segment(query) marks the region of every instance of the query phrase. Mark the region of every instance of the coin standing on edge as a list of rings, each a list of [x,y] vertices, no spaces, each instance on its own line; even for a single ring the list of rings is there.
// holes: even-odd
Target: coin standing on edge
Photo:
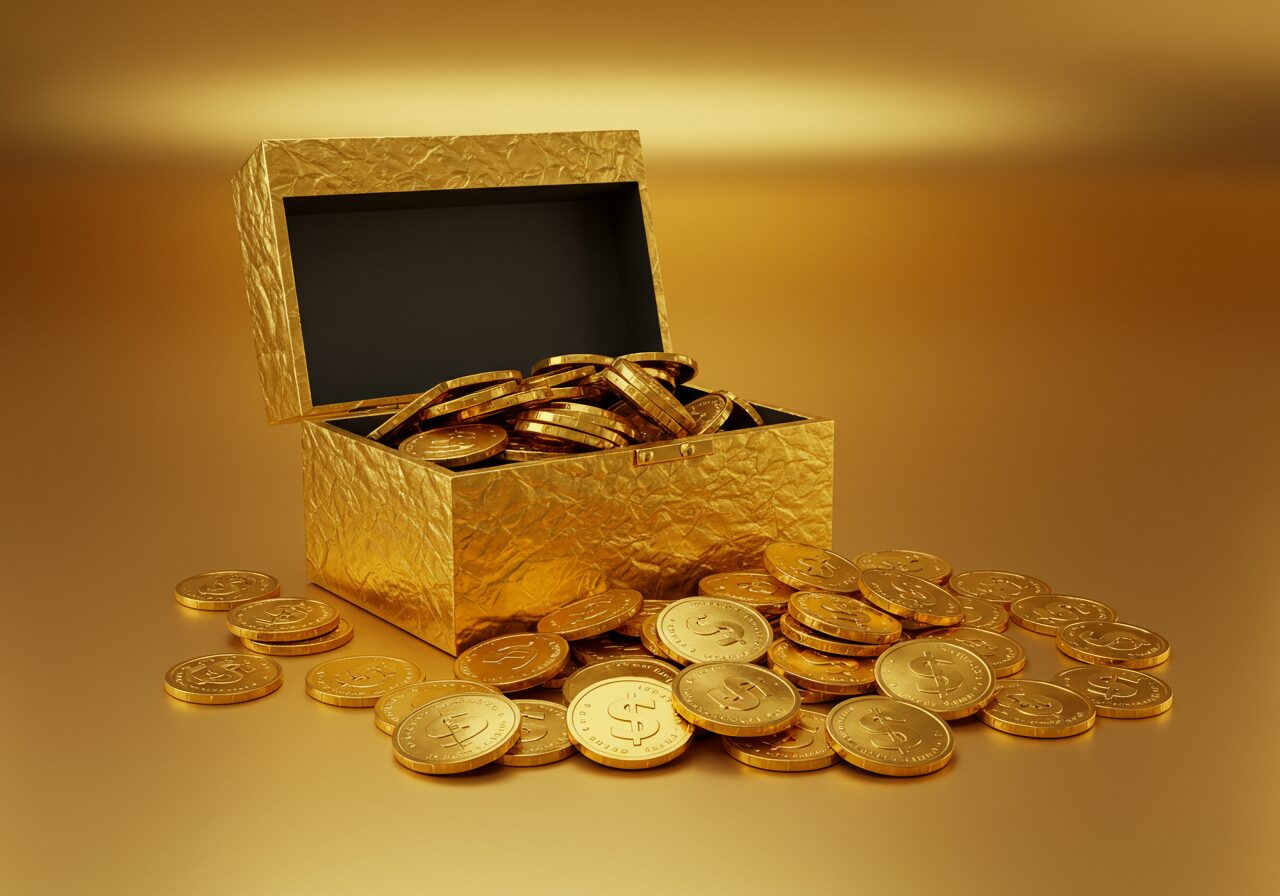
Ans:
[[[174,665],[164,675],[164,689],[171,697],[184,702],[210,705],[245,702],[266,696],[283,685],[282,668],[272,660],[250,654],[223,653],[194,658]]]
[[[264,599],[237,606],[228,613],[227,624],[230,631],[237,637],[266,642],[298,641],[316,637],[337,628],[340,618],[337,608],[321,600],[293,597]]]
[[[847,594],[857,590],[860,571],[856,565],[840,555],[828,550],[792,542],[778,541],[766,547],[763,556],[763,563],[767,572],[784,584],[796,590],[828,592]]]
[[[226,570],[216,572],[204,573],[184,579],[175,586],[175,599],[183,605],[194,609],[218,611],[228,610],[245,603],[277,596],[281,590],[279,581],[268,574],[245,570]]]
[[[306,675],[306,694],[319,702],[342,707],[373,707],[381,697],[421,679],[421,670],[414,664],[398,658],[383,656],[352,656],[332,659],[312,667]]]
[[[497,689],[477,682],[458,680],[435,680],[415,682],[396,689],[378,698],[373,708],[374,724],[381,731],[392,735],[396,728],[409,714],[428,703],[445,696],[480,693],[501,694]]]
[[[1007,610],[1012,601],[1028,595],[1053,593],[1049,584],[1040,579],[1022,574],[989,570],[979,570],[955,574],[947,582],[949,588],[956,594],[987,600],[998,604]]]
[[[262,642],[247,638],[240,638],[246,649],[262,654],[280,656],[293,656],[312,655],[339,648],[352,640],[355,631],[347,619],[340,619],[338,626],[325,634],[299,641],[285,642]]]
[[[494,761],[514,747],[521,737],[521,715],[517,706],[505,696],[490,694],[455,694],[439,698],[415,710],[396,728],[392,738],[394,757],[404,766],[416,772],[427,774],[454,774],[469,771]]]
[[[645,769],[668,763],[684,753],[692,741],[694,728],[674,710],[670,686],[645,678],[612,678],[588,686],[569,704],[568,713],[570,739],[584,756],[599,764],[622,769]]]
[[[1168,660],[1171,650],[1169,642],[1162,636],[1152,631],[1137,626],[1111,621],[1078,622],[1063,626],[1058,630],[1056,642],[1060,651],[1073,658],[1089,664],[1140,669],[1162,664]]]
[[[692,597],[673,601],[659,613],[656,619],[657,634],[670,656],[685,664],[714,661],[753,662],[764,656],[773,638],[773,630],[767,619],[757,611],[734,601],[721,598]]]
[[[498,636],[479,643],[467,649],[456,658],[454,665],[455,674],[460,678],[488,684],[506,693],[529,689],[554,679],[564,670],[571,660],[568,642],[561,635],[544,633],[523,633]]]
[[[876,685],[882,694],[918,705],[945,720],[960,719],[977,713],[991,700],[996,686],[996,674],[982,657],[964,646],[944,640],[922,638],[894,645],[877,659],[874,670]]]
[[[875,695],[850,698],[834,707],[826,717],[826,735],[835,752],[851,764],[877,774],[899,777],[919,776],[938,771],[950,762],[954,754],[954,738],[949,725],[935,714],[909,702]]]
[[[786,729],[774,734],[761,737],[723,737],[722,743],[725,750],[731,757],[751,767],[772,771],[789,772],[802,772],[826,768],[834,763],[837,755],[826,738],[825,727],[826,717],[824,713],[802,709]]]
[[[1084,666],[1060,671],[1052,678],[1052,683],[1069,688],[1090,701],[1099,716],[1120,719],[1146,718],[1164,713],[1172,707],[1173,693],[1169,685],[1158,677],[1138,670],[1110,667]]]
[[[792,684],[776,673],[755,665],[733,662],[711,662],[691,665],[680,672],[671,686],[674,706],[679,714],[699,728],[723,735],[758,737],[776,733],[789,727],[800,711],[800,695]]]
[[[1032,680],[1007,680],[996,685],[994,698],[982,709],[981,718],[984,723],[1005,733],[1034,738],[1057,738],[1077,735],[1089,730],[1095,724],[1097,716],[1094,706],[1089,700],[1069,688],[1048,682]]]
[[[520,767],[532,767],[550,764],[564,759],[575,754],[576,750],[568,735],[566,707],[549,701],[522,699],[514,701],[520,712],[521,720],[520,736],[515,745],[497,759],[499,764]]]
[[[615,588],[573,602],[542,617],[537,624],[537,630],[544,633],[557,634],[569,641],[590,638],[615,629],[639,613],[644,599],[639,591]]]

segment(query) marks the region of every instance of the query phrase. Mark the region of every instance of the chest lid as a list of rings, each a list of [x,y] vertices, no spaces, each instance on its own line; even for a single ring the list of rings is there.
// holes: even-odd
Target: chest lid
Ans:
[[[537,358],[569,352],[615,354],[671,349],[638,133],[631,130],[468,137],[265,140],[235,177],[234,190],[252,323],[268,417],[271,423],[399,405],[443,379],[485,370],[526,369]]]

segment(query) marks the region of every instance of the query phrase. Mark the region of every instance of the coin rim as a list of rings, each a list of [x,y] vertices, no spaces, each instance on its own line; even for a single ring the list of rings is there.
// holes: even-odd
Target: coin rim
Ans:
[[[345,646],[353,639],[355,628],[344,618],[339,618],[339,624],[334,629],[315,638],[301,641],[279,642],[258,641],[248,638],[239,638],[246,648],[262,655],[273,656],[298,656],[315,655]]]
[[[870,606],[846,594],[835,592],[824,592],[807,589],[794,592],[789,599],[787,612],[798,622],[817,632],[848,641],[866,644],[890,644],[901,640],[903,629],[900,620],[876,606]],[[795,603],[797,597],[805,595],[825,595],[853,603],[858,610],[868,610],[889,620],[896,628],[896,632],[880,633],[862,629],[842,628],[837,624],[829,622],[807,611],[800,605]],[[857,632],[852,636],[847,632]]]
[[[231,621],[235,611],[258,602],[254,601],[245,602],[234,608],[228,613],[227,625],[232,634],[238,637],[264,642],[289,642],[305,640],[325,634],[337,628],[341,618],[339,608],[325,601],[314,598],[300,597],[273,597],[260,600],[279,600],[302,601],[323,605],[333,612],[333,618],[322,623],[318,623],[310,628],[287,631],[267,631],[241,626]]]
[[[1056,636],[1057,647],[1063,653],[1072,658],[1091,665],[1118,667],[1141,670],[1163,664],[1168,661],[1171,655],[1171,642],[1161,634],[1150,629],[1116,620],[1106,620],[1108,624],[1124,626],[1156,637],[1165,645],[1161,652],[1148,658],[1114,658],[1102,656],[1065,643],[1064,638],[1064,630],[1074,626],[1095,624],[1099,621],[1084,620],[1061,627]]]

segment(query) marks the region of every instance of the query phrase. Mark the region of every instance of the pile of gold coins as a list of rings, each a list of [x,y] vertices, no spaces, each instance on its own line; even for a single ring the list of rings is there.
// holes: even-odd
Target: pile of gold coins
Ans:
[[[423,393],[370,432],[368,437],[420,459],[456,469],[486,462],[520,462],[761,425],[762,418],[754,407],[726,390],[711,392],[682,404],[674,390],[697,376],[698,365],[690,356],[667,352],[642,352],[613,358],[595,354],[571,354],[540,359],[527,376],[515,369],[472,374],[442,382]]]
[[[719,734],[728,755],[758,769],[798,772],[827,767],[840,758],[868,772],[901,777],[928,774],[947,766],[956,751],[951,725],[974,716],[998,731],[1034,738],[1068,737],[1091,729],[1099,716],[1128,719],[1156,716],[1172,707],[1172,692],[1164,681],[1142,670],[1168,660],[1169,642],[1149,629],[1117,621],[1116,610],[1098,601],[1056,593],[1042,580],[1011,572],[977,571],[955,574],[943,559],[917,551],[875,551],[848,559],[827,549],[777,541],[765,549],[762,568],[712,574],[699,581],[699,596],[657,601],[623,587],[588,596],[543,617],[532,632],[501,635],[477,644],[456,657],[453,679],[423,681],[417,665],[391,657],[354,656],[323,662],[307,673],[307,694],[332,705],[372,707],[376,729],[391,736],[393,756],[405,767],[426,774],[453,774],[492,764],[539,766],[580,754],[601,765],[625,769],[653,768],[682,756],[699,732]],[[248,644],[289,644],[285,638],[329,624],[324,602],[261,595],[274,580],[258,582],[254,573],[215,573],[179,584],[178,601],[205,609],[230,609],[228,627]],[[255,699],[279,687],[279,667],[259,655],[222,654],[177,664],[166,674],[166,691],[180,699],[209,703]],[[1086,664],[1060,672],[1048,681],[1015,678],[1028,662],[1023,647],[1005,633],[1011,621],[1026,631],[1053,637],[1062,654]],[[200,595],[189,585],[235,576]]]

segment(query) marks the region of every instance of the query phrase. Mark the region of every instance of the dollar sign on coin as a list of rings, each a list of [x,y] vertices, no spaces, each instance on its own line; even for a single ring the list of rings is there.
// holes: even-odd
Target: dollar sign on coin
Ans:
[[[611,731],[614,737],[630,740],[634,746],[640,747],[645,739],[657,733],[657,717],[652,713],[656,708],[656,703],[650,699],[638,699],[634,693],[628,693],[626,697],[609,704],[608,713],[613,719],[627,724],[612,726]]]
[[[819,578],[830,579],[836,572],[836,568],[830,560],[824,557],[814,557],[802,556],[797,559],[798,565],[802,567],[802,571],[807,575]]]
[[[535,742],[546,737],[549,729],[544,725],[538,723],[546,719],[546,714],[525,708],[522,712],[522,728],[521,743]]]
[[[871,624],[871,617],[863,611],[827,602],[819,604],[820,609],[829,614],[831,618],[836,624],[851,628],[861,628]]]
[[[903,754],[919,745],[923,741],[918,733],[901,718],[896,718],[886,712],[876,709],[859,719],[859,723],[862,728],[876,735],[872,740],[873,745],[882,750],[896,750]]]
[[[534,659],[537,651],[533,642],[526,644],[519,644],[505,645],[496,649],[494,657],[482,659],[484,663],[489,664],[503,665],[512,664],[510,668],[514,670],[522,668]]]
[[[1031,695],[1014,688],[1008,688],[1000,692],[997,697],[997,702],[1002,706],[1026,716],[1036,718],[1056,715],[1061,713],[1064,708],[1061,702],[1048,695]]]
[[[688,619],[687,628],[695,634],[709,637],[718,635],[717,644],[726,647],[743,641],[745,631],[742,627],[731,621],[723,621],[707,622],[707,614]]]
[[[587,623],[599,618],[603,618],[614,611],[614,606],[612,600],[608,598],[582,600],[568,616],[568,621],[575,624]]]
[[[193,670],[190,674],[191,679],[197,683],[222,685],[231,684],[243,679],[242,667],[239,663],[232,661],[222,661]]]
[[[815,742],[815,735],[822,727],[820,723],[811,720],[802,714],[796,718],[791,727],[785,731],[773,745],[773,749],[789,751],[799,751],[807,749]]]
[[[488,720],[472,715],[468,710],[443,716],[426,727],[425,733],[430,737],[439,740],[452,739],[453,743],[445,745],[449,747],[461,746],[468,740],[484,731],[488,726]]]
[[[758,684],[741,677],[726,677],[722,684],[707,691],[707,696],[718,703],[724,709],[734,709],[742,711],[748,711],[760,706],[761,698],[768,696]],[[754,692],[759,691],[759,696]]]
[[[1087,689],[1090,694],[1102,700],[1127,700],[1136,696],[1139,692],[1137,685],[1141,683],[1142,679],[1132,673],[1122,672],[1104,672],[1089,676]]]
[[[954,665],[953,661],[944,657],[938,657],[928,651],[923,655],[911,660],[908,668],[923,680],[918,686],[921,692],[941,697],[945,697],[959,688],[963,682],[963,676],[943,667]]]
[[[1152,646],[1152,642],[1138,635],[1115,631],[1107,632],[1100,635],[1093,631],[1080,633],[1080,639],[1089,645],[1120,651],[1133,651]]]

